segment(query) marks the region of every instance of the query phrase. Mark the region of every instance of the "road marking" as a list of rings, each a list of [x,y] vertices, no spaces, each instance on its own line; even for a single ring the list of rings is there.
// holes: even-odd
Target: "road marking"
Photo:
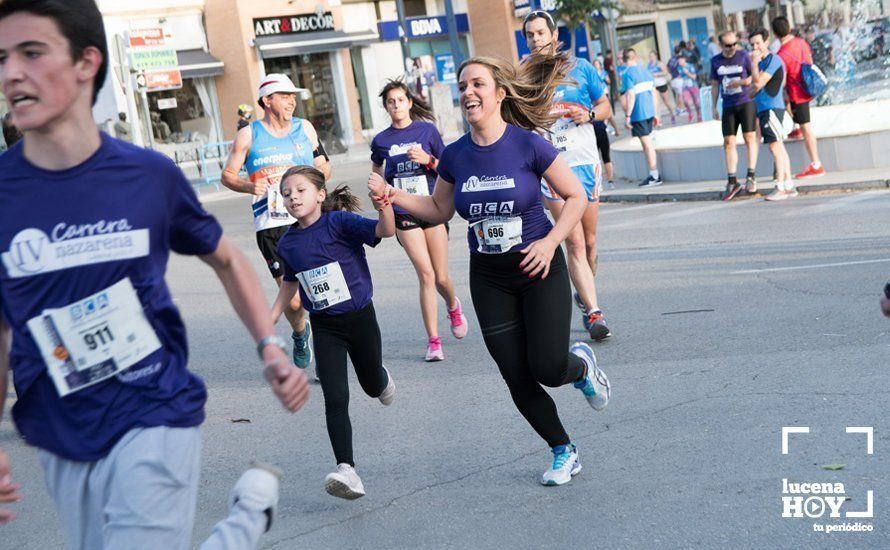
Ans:
[[[688,216],[715,210],[733,208],[737,208],[741,205],[747,203],[753,203],[756,201],[722,202],[722,201],[715,204],[710,204],[693,208],[686,208],[667,213],[659,214],[649,217],[643,217],[638,219],[626,221],[612,225],[605,225],[604,227],[611,230],[629,228],[641,225],[652,225],[653,223],[678,218],[683,218]]]
[[[868,260],[845,262],[829,263],[787,267],[746,270],[732,272],[731,275],[749,274],[769,272],[776,272],[802,270],[822,268],[870,264],[890,262],[890,258],[886,258],[882,259]]]
[[[607,207],[601,206],[600,210],[600,214],[620,212],[629,212],[661,207],[667,205],[677,204],[676,202],[670,201],[665,201],[661,202],[621,207]],[[603,204],[610,204],[608,203],[600,203]]]
[[[802,208],[790,210],[784,213],[784,217],[793,217],[826,212],[846,207],[859,202],[875,198],[882,195],[889,196],[886,190],[876,190],[856,193],[841,197],[834,197],[815,205],[807,206]]]

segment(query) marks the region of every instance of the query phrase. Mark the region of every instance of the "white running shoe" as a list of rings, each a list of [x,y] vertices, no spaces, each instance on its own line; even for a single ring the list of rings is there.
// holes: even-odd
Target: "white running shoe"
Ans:
[[[341,463],[337,465],[337,470],[327,475],[325,479],[325,489],[327,493],[333,496],[349,500],[354,500],[366,495],[361,479],[351,465],[345,463]]]
[[[386,371],[388,379],[387,384],[383,391],[378,398],[381,403],[385,406],[389,406],[393,402],[395,395],[395,385],[391,375],[388,370],[385,366],[381,367]]]
[[[791,195],[783,189],[776,187],[771,193],[764,197],[764,200],[769,201],[780,201],[788,199]]]
[[[555,447],[550,451],[553,453],[553,461],[551,466],[542,476],[541,483],[546,486],[553,486],[567,484],[575,474],[576,476],[581,470],[581,465],[576,446],[570,443],[569,445],[562,445]]]
[[[577,342],[570,347],[570,352],[583,360],[587,365],[587,375],[583,381],[574,383],[574,387],[581,390],[587,401],[594,410],[600,411],[606,408],[609,402],[611,393],[611,388],[610,383],[605,373],[597,366],[597,362],[593,351],[587,343]]]
[[[230,507],[240,502],[250,509],[264,512],[267,517],[266,533],[271,527],[279,499],[279,481],[282,475],[282,471],[274,466],[258,462],[252,462],[250,468],[241,475],[230,493]]]

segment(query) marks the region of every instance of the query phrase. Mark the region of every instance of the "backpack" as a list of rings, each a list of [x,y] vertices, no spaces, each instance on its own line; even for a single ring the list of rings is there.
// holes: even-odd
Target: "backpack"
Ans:
[[[808,95],[815,99],[821,95],[826,91],[828,84],[827,79],[823,72],[814,64],[809,64],[801,63],[801,78],[804,89]]]

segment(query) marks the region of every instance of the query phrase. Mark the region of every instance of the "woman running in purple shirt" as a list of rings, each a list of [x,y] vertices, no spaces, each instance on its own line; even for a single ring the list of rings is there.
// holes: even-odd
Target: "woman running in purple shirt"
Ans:
[[[375,136],[371,144],[372,176],[414,195],[427,196],[433,192],[436,179],[436,166],[445,146],[435,125],[435,116],[425,102],[411,93],[406,84],[400,81],[389,81],[380,93],[384,106],[391,118],[392,125]],[[411,215],[401,208],[395,207],[396,236],[412,263],[419,279],[421,311],[428,338],[426,361],[442,361],[444,356],[438,331],[436,291],[445,299],[452,333],[458,340],[467,335],[468,326],[448,271],[448,224],[431,224]]]
[[[556,388],[572,382],[596,411],[607,406],[611,389],[588,344],[578,342],[570,347],[571,295],[566,260],[559,245],[580,220],[587,203],[582,185],[552,144],[533,131],[547,131],[555,121],[551,109],[555,89],[572,68],[566,55],[533,55],[518,69],[499,59],[476,57],[462,63],[458,71],[460,106],[472,131],[445,148],[438,167],[439,178],[431,197],[417,196],[372,181],[371,192],[378,197],[389,196],[395,204],[429,223],[444,223],[456,213],[469,222],[470,272],[471,296],[486,346],[504,378],[517,408],[553,451],[553,461],[540,480],[544,485],[562,485],[581,470],[577,448],[563,427],[554,403],[543,386]],[[539,190],[541,177],[565,200],[562,214],[554,227],[544,212]]]

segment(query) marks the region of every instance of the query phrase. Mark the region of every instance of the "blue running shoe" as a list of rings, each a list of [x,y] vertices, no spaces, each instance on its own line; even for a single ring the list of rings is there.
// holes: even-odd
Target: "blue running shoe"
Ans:
[[[542,475],[541,483],[546,486],[551,486],[562,485],[569,482],[573,476],[578,474],[581,470],[581,465],[576,446],[570,443],[569,445],[562,445],[552,448],[553,460],[551,467]]]
[[[610,400],[611,388],[608,378],[602,370],[597,366],[597,362],[593,351],[587,343],[577,342],[570,347],[570,352],[583,360],[587,366],[587,375],[582,381],[574,383],[574,387],[581,391],[592,408],[598,412],[606,408]]]
[[[303,335],[299,335],[295,332],[292,333],[293,346],[293,360],[296,367],[303,369],[308,368],[312,360],[312,351],[310,343],[311,331],[311,324],[307,318]]]

